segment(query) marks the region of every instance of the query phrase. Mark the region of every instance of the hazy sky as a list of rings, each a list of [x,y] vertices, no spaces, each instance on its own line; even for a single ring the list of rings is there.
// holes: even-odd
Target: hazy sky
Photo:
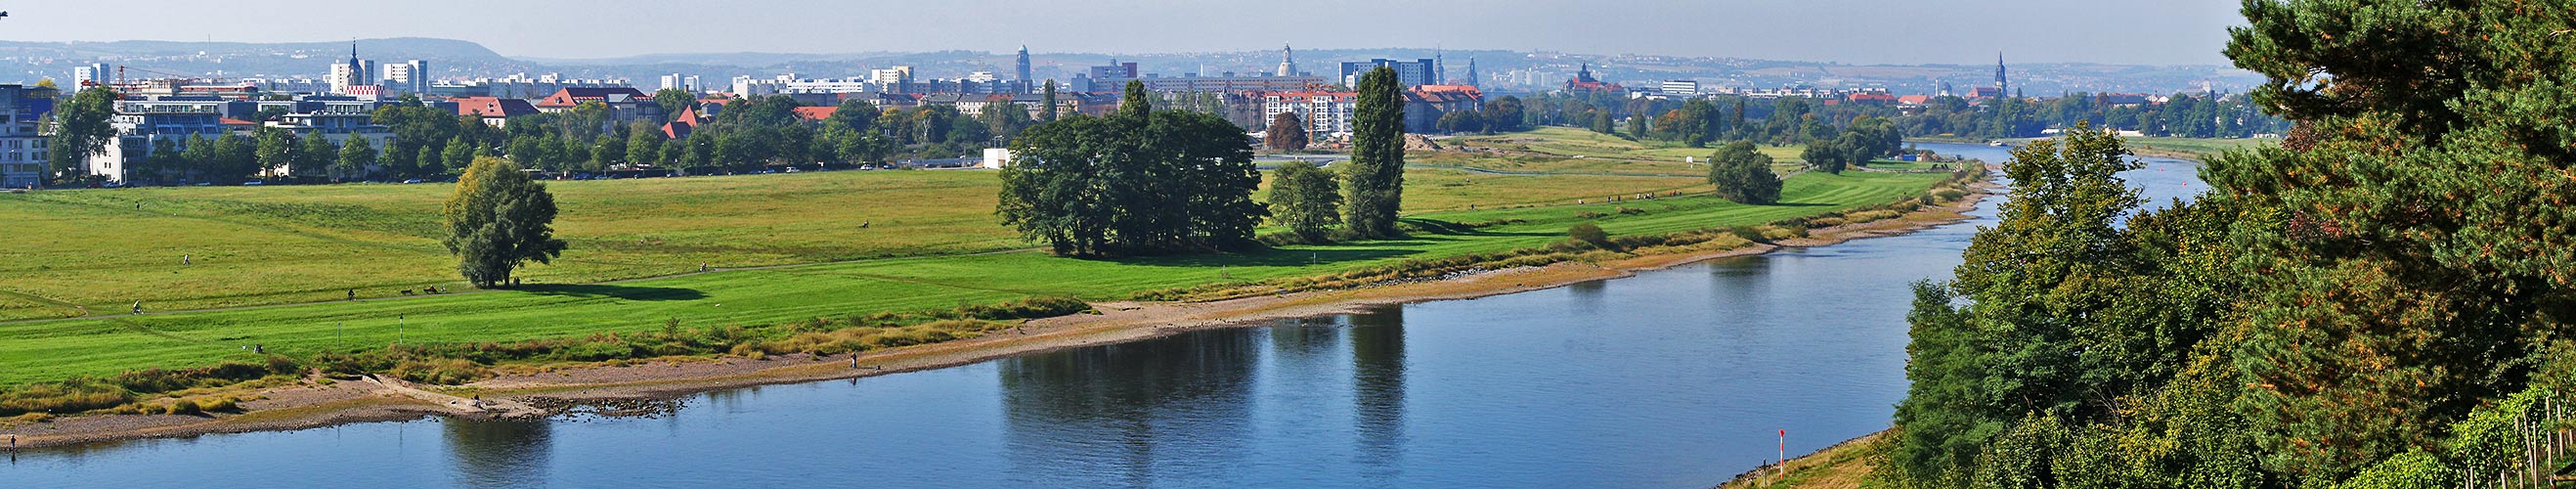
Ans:
[[[1895,64],[1989,62],[1998,50],[2017,62],[2077,61],[2143,64],[2224,64],[2225,27],[2242,24],[2237,0],[1267,0],[939,0],[907,2],[792,0],[754,2],[641,0],[204,1],[125,0],[107,3],[63,1],[7,4],[11,17],[0,20],[0,39],[45,41],[146,39],[269,42],[412,36],[469,39],[512,57],[597,58],[656,53],[749,51],[811,53],[949,50],[1006,51],[1024,43],[1037,52],[1134,53],[1271,49],[1285,42],[1301,48],[1433,47],[1705,56]]]

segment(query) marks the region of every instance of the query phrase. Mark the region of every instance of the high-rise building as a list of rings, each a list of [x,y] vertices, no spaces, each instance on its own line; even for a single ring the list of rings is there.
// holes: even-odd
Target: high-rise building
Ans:
[[[671,89],[692,90],[694,89],[689,82],[688,78],[680,74],[675,73],[660,76],[660,89]]]
[[[422,60],[410,60],[403,63],[385,66],[384,79],[388,88],[395,92],[419,94],[427,92],[430,82],[427,62]]]
[[[1298,75],[1293,57],[1293,49],[1287,45],[1283,45],[1281,61],[1273,75],[1283,77]]]
[[[1016,77],[1014,82],[1017,86],[1017,93],[1029,93],[1032,76],[1032,68],[1031,59],[1027,48],[1024,44],[1018,51],[1016,61]]]
[[[103,63],[91,63],[85,66],[74,67],[72,79],[67,85],[75,90],[84,86],[101,85],[106,85],[111,82],[109,68]]]
[[[1092,84],[1092,91],[1109,92],[1123,91],[1128,81],[1140,78],[1137,62],[1120,63],[1114,60],[1108,65],[1090,67],[1088,74]]]
[[[1341,63],[1340,77],[1345,86],[1356,87],[1362,75],[1379,67],[1392,68],[1398,75],[1400,84],[1405,87],[1439,83],[1440,79],[1436,71],[1437,62],[1433,59],[1420,59],[1412,61],[1404,61],[1384,59],[1373,59],[1365,62],[1347,62]]]

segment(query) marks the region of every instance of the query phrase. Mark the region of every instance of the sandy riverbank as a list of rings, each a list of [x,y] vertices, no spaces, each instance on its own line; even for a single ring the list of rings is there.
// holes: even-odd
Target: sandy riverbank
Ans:
[[[799,354],[754,359],[737,357],[660,359],[546,369],[510,374],[453,388],[424,390],[395,381],[315,379],[260,391],[257,399],[241,402],[242,412],[205,415],[97,415],[62,417],[46,422],[0,427],[0,436],[14,437],[19,448],[77,445],[128,439],[180,437],[217,433],[304,429],[349,423],[414,419],[434,415],[481,418],[530,417],[544,413],[516,400],[542,395],[551,401],[618,403],[753,386],[853,378],[964,365],[1018,355],[1157,338],[1197,329],[1262,326],[1283,319],[1358,312],[1374,307],[1417,302],[1464,299],[1545,289],[1716,259],[1763,254],[1786,247],[1826,246],[1856,239],[1899,235],[1967,219],[1964,213],[1993,192],[1993,184],[1980,184],[1969,198],[1947,206],[1923,209],[1899,218],[1811,230],[1809,237],[1711,252],[1642,256],[1604,263],[1573,262],[1480,272],[1451,279],[1344,290],[1316,291],[1198,303],[1112,302],[1094,304],[1100,313],[1034,320],[1022,329],[948,342],[826,358]]]

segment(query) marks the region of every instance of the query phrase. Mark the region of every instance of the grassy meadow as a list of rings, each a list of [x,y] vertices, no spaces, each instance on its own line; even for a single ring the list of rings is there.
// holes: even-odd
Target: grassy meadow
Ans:
[[[16,223],[17,237],[0,254],[0,320],[123,314],[138,300],[149,312],[340,300],[354,290],[362,297],[391,297],[406,289],[464,288],[453,270],[454,260],[440,243],[439,208],[451,185],[423,184],[268,187],[196,187],[58,191],[0,195],[0,220]],[[992,171],[877,171],[630,180],[548,182],[562,209],[555,228],[571,247],[555,264],[527,268],[522,280],[545,283],[587,283],[694,272],[702,262],[722,269],[999,251],[1031,247],[992,215],[999,184]],[[1701,181],[1683,177],[1568,175],[1496,175],[1439,167],[1408,171],[1408,212],[1569,202],[1608,195],[1684,189]]]
[[[1514,153],[1416,152],[1406,175],[1405,218],[1424,230],[1407,239],[1288,247],[1248,253],[1097,260],[1050,257],[993,217],[999,179],[987,171],[872,171],[548,183],[562,210],[555,228],[572,246],[556,263],[524,268],[522,290],[465,291],[443,246],[439,210],[449,185],[137,188],[0,194],[0,218],[18,224],[0,257],[0,388],[79,376],[260,360],[247,346],[295,357],[377,349],[389,344],[479,344],[680,328],[754,327],[885,313],[914,314],[1044,296],[1116,300],[1197,287],[1325,275],[1433,259],[1542,247],[1565,240],[1567,227],[1592,221],[1615,236],[1659,234],[1771,222],[1918,197],[1947,175],[1886,173],[1802,174],[1785,181],[1782,206],[1745,206],[1705,195],[1705,167],[1661,156],[1708,149],[1656,147],[1579,130],[1553,129],[1467,139],[1467,145],[1516,144]],[[1607,203],[1603,197],[1674,191],[1686,196]],[[397,291],[436,285],[457,293],[403,297]],[[691,275],[701,262],[729,270]],[[139,299],[147,314],[123,315]]]
[[[176,368],[259,358],[243,348],[255,344],[292,356],[378,347],[398,341],[417,343],[497,342],[653,330],[672,319],[689,328],[729,325],[759,326],[814,318],[945,309],[1043,295],[1072,295],[1091,300],[1116,299],[1144,292],[1209,284],[1316,275],[1429,258],[1527,248],[1564,240],[1567,226],[1593,220],[1614,235],[1662,233],[1773,221],[1921,195],[1941,174],[1805,174],[1786,182],[1783,206],[1747,206],[1704,196],[1578,205],[1537,206],[1415,213],[1407,217],[1460,223],[1510,222],[1468,230],[1422,233],[1410,239],[1285,248],[1255,253],[1104,260],[1061,258],[1034,251],[935,255],[702,274],[602,284],[546,284],[515,290],[146,315],[0,323],[0,374],[0,386],[149,367]],[[834,178],[960,178],[901,174],[942,172],[848,172]],[[309,238],[370,252],[388,244]],[[918,240],[972,250],[972,239]],[[748,237],[791,230],[760,226],[735,234]],[[382,267],[358,264],[343,269],[372,270]],[[257,238],[238,241],[255,250]]]

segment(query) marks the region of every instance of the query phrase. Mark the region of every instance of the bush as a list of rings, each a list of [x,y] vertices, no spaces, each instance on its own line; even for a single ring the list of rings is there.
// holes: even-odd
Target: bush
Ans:
[[[1606,248],[1610,245],[1609,238],[1605,231],[1594,223],[1584,222],[1575,225],[1569,228],[1568,235],[1573,240],[1591,245],[1597,248]]]
[[[472,361],[454,358],[418,360],[405,360],[393,367],[390,372],[393,376],[412,382],[436,385],[456,385],[481,379],[490,375],[489,369]]]
[[[958,308],[958,316],[975,319],[998,320],[1033,319],[1076,314],[1093,309],[1088,303],[1070,296],[1039,296],[999,304],[983,305],[967,305]]]

